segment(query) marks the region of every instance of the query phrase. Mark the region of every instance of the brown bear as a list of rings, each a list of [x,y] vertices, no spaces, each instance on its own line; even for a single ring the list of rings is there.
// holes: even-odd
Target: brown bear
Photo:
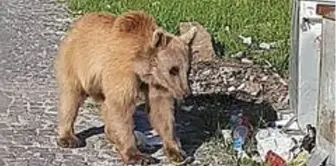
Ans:
[[[176,99],[181,99],[190,94],[187,76],[190,67],[191,49],[190,45],[196,33],[196,28],[192,28],[187,32],[179,36],[168,33],[157,25],[153,17],[141,11],[130,11],[118,16],[101,12],[97,12],[86,14],[75,21],[70,30],[61,43],[55,61],[55,69],[59,95],[58,116],[58,128],[57,145],[66,148],[74,148],[79,146],[80,142],[74,132],[74,124],[79,107],[88,95],[100,104],[105,125],[105,133],[110,142],[114,144],[121,157],[125,163],[136,162],[148,164],[154,161],[150,157],[140,152],[137,147],[133,131],[134,127],[132,116],[135,110],[136,103],[143,84],[147,85],[147,101],[149,105],[149,110],[151,124],[155,128],[162,138],[165,153],[170,160],[178,162],[184,160],[183,153],[177,142],[174,131],[174,120],[172,102]]]

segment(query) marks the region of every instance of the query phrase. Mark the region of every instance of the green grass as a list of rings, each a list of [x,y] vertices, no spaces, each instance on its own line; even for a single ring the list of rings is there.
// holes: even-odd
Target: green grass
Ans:
[[[287,63],[286,57],[289,53],[290,12],[291,5],[291,0],[284,0],[280,1],[272,0],[69,0],[68,3],[71,10],[83,12],[96,11],[108,11],[114,14],[118,14],[130,10],[143,10],[151,14],[157,18],[159,24],[164,27],[169,31],[174,33],[178,33],[178,23],[184,21],[196,21],[202,24],[211,34],[225,52],[223,56],[229,57],[233,54],[242,51],[253,49],[253,48],[246,46],[238,36],[240,35],[247,36],[251,36],[254,42],[277,42],[276,48],[263,54],[252,55],[255,60],[262,63],[266,60],[272,64],[276,69],[282,72],[287,71]],[[229,31],[226,30],[228,26]]]

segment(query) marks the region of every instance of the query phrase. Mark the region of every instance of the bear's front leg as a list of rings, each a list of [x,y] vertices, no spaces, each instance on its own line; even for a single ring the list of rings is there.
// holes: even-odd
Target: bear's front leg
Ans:
[[[149,110],[150,121],[152,125],[161,137],[162,137],[163,143],[164,152],[170,161],[180,163],[184,161],[186,156],[185,153],[180,146],[175,135],[174,120],[174,99],[170,93],[159,87],[151,86],[149,88],[149,98],[150,112]]]
[[[134,164],[149,165],[158,161],[148,155],[141,153],[136,146],[136,142],[135,137],[133,132],[134,128],[133,118],[133,114],[135,110],[135,105],[132,104],[128,105],[123,105],[117,102],[105,102],[102,106],[103,115],[105,123],[105,133],[107,137],[110,141],[114,145],[121,156],[125,164]],[[112,101],[107,99],[106,101]]]

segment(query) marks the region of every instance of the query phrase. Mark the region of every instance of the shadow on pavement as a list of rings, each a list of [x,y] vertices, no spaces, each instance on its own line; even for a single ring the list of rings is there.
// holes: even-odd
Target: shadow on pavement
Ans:
[[[263,127],[264,124],[277,120],[277,114],[270,104],[266,102],[257,103],[253,101],[248,102],[243,100],[236,99],[235,97],[224,94],[204,94],[198,95],[191,96],[184,100],[181,106],[192,106],[191,110],[187,112],[180,109],[180,107],[176,109],[175,115],[176,121],[176,128],[177,134],[181,141],[184,150],[190,155],[191,155],[205,142],[216,136],[216,132],[227,128],[231,112],[238,110],[242,110],[244,115],[248,118],[254,127]],[[135,123],[135,130],[140,131],[144,133],[152,129],[148,120],[147,114],[141,110],[145,107],[141,104],[134,115]],[[104,133],[104,125],[99,127],[93,127],[76,134],[84,143],[87,138],[92,136]]]

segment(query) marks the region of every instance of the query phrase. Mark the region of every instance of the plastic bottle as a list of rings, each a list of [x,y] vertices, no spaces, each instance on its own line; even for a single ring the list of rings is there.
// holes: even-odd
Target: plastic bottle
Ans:
[[[230,121],[231,119],[231,124],[233,132],[233,141],[232,146],[233,144],[233,149],[238,152],[238,155],[243,152],[244,152],[243,146],[244,146],[246,139],[249,135],[251,130],[251,125],[248,121],[247,118],[242,115],[242,113],[237,114],[239,115],[232,115]]]

